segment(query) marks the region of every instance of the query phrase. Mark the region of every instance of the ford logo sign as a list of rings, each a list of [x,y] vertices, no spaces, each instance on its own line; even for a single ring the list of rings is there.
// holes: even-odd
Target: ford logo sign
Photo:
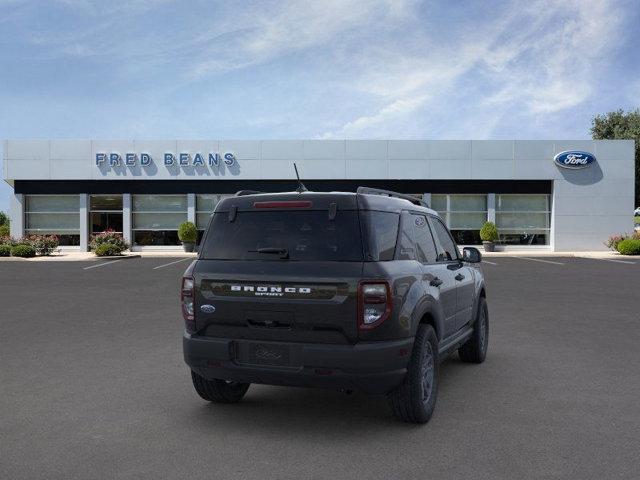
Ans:
[[[200,310],[205,313],[214,313],[216,309],[213,305],[207,304],[203,304],[202,306],[201,304]]]
[[[585,168],[595,161],[596,159],[594,155],[587,152],[570,150],[572,151],[564,151],[557,154],[554,158],[554,162],[559,166],[564,168],[575,169]]]

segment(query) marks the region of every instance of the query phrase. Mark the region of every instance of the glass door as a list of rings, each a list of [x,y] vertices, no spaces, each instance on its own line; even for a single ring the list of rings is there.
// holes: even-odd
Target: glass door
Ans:
[[[122,234],[123,227],[122,202],[122,195],[90,195],[90,222],[91,234],[95,234],[110,230]]]

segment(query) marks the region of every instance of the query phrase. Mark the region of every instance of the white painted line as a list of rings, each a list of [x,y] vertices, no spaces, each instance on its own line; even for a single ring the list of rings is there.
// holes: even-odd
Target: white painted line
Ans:
[[[493,262],[489,261],[483,259],[482,262],[482,263],[486,263],[492,265],[496,265],[497,267],[498,263]]]
[[[524,257],[511,257],[513,258],[517,258],[530,261],[539,262],[557,265],[565,265],[564,263],[546,260],[536,258]]]
[[[122,261],[122,259],[117,259],[119,260],[107,261],[109,262],[104,262],[86,267],[82,268],[85,270],[96,268],[115,263]]]
[[[169,263],[154,267],[154,270],[162,268],[175,264],[188,260],[193,260],[192,256],[178,260],[174,261]]]
[[[636,264],[636,262],[627,261],[621,260],[604,258],[586,257],[581,257],[584,258],[588,258],[596,260],[607,261],[618,263],[627,264]]]

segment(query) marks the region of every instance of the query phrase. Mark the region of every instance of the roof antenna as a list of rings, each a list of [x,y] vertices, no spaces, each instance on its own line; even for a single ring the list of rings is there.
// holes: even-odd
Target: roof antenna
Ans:
[[[307,189],[302,182],[301,182],[296,163],[294,161],[294,167],[297,179],[298,184],[298,188],[296,190],[297,193],[301,193],[309,191]]]

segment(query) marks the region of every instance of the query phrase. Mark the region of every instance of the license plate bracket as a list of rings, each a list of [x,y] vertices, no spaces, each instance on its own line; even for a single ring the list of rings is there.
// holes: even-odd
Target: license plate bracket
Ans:
[[[294,362],[292,360],[297,355],[292,355],[291,347],[285,344],[258,342],[238,342],[236,350],[236,361],[241,364],[280,367],[292,367]]]

